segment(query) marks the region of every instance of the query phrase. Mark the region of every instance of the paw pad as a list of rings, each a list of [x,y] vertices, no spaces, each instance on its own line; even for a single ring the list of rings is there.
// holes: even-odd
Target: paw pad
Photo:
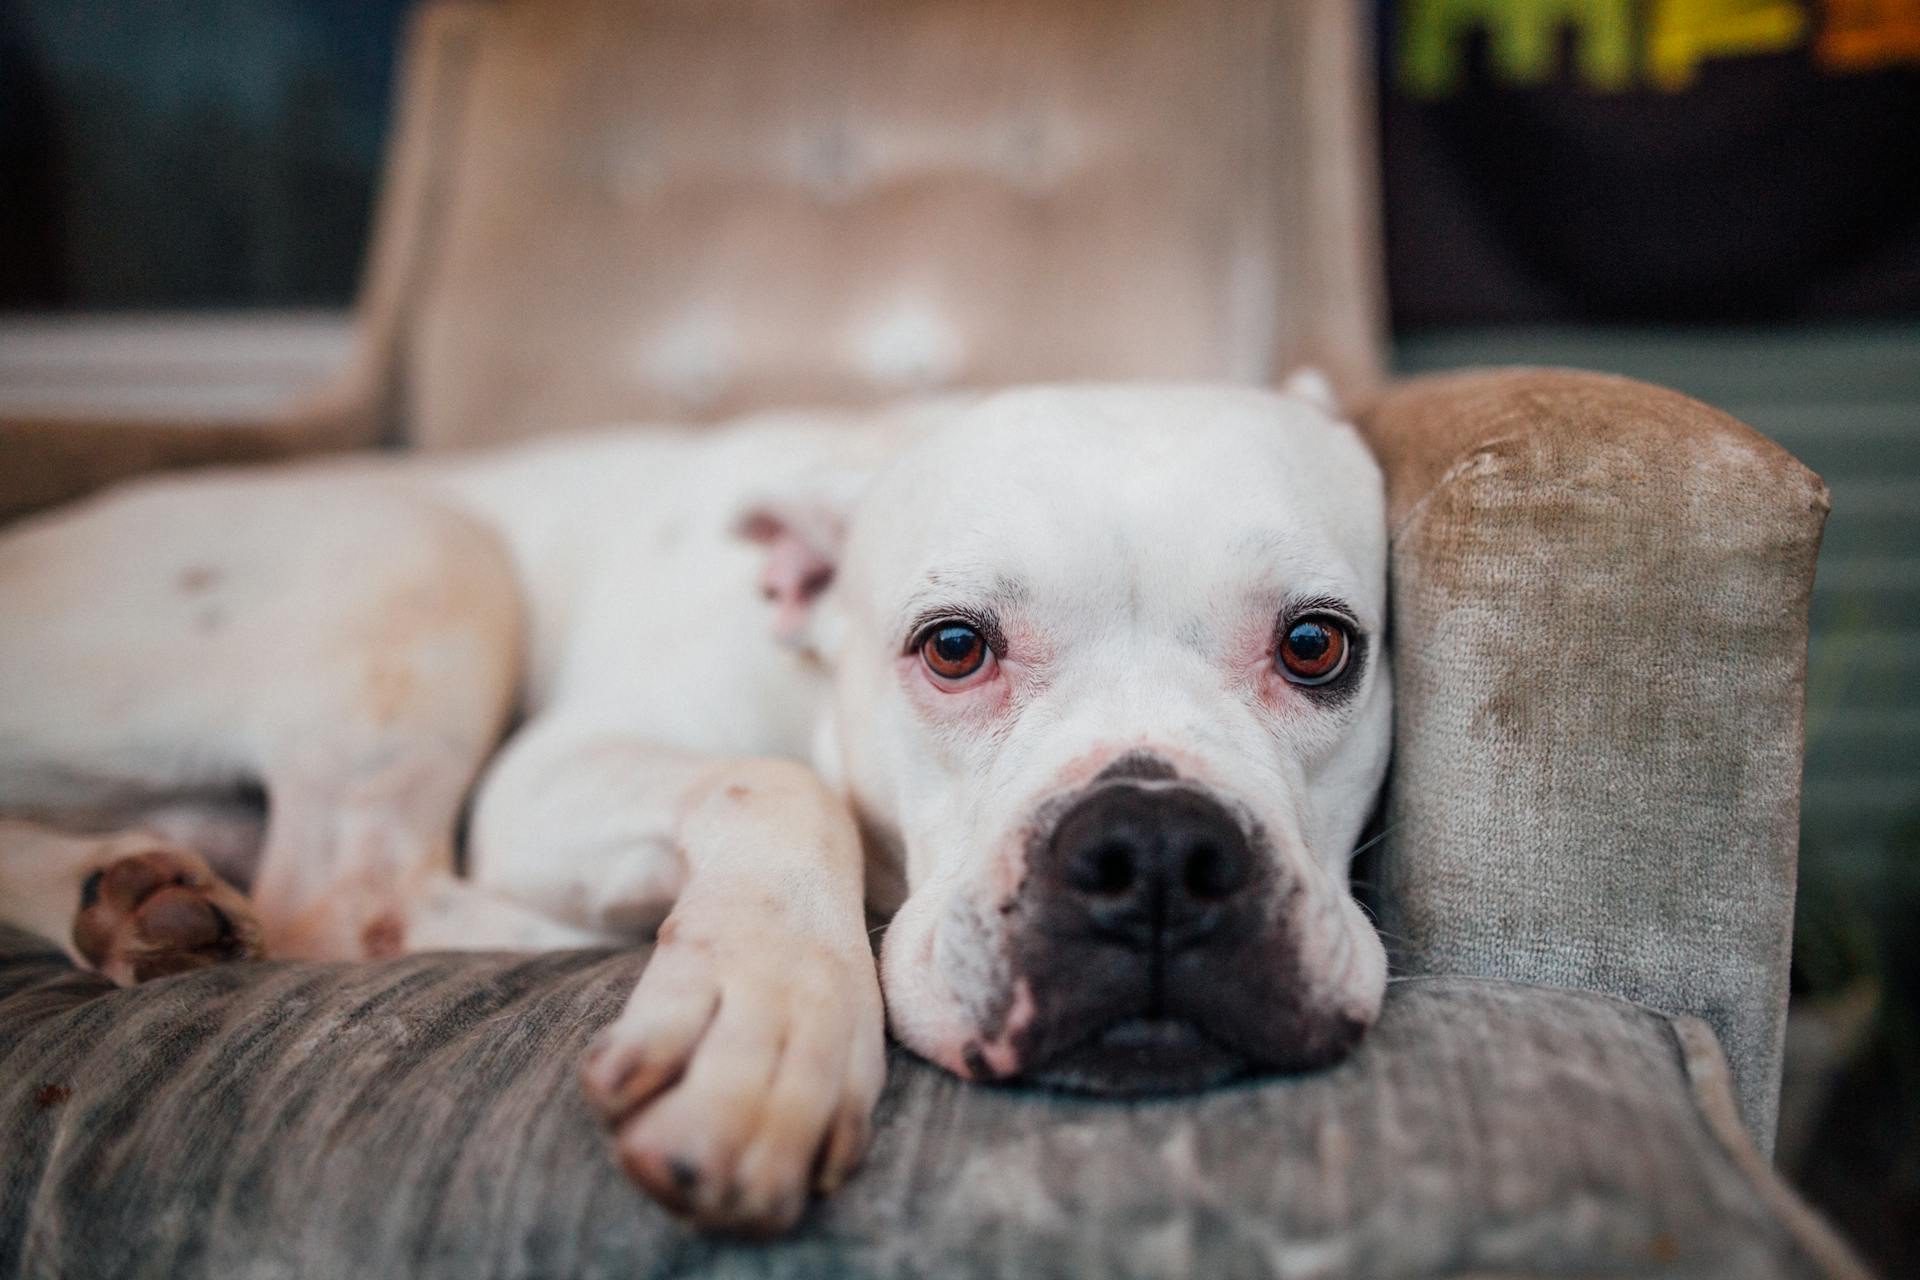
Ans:
[[[155,848],[122,857],[93,873],[83,885],[73,929],[74,946],[96,969],[123,985],[260,955],[259,934],[250,908],[243,897],[217,877],[198,855],[182,850]]]

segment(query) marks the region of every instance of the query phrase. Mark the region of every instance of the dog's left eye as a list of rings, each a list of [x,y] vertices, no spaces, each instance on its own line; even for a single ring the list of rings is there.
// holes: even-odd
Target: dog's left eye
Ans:
[[[1347,668],[1351,645],[1350,635],[1345,625],[1333,618],[1311,616],[1294,620],[1283,633],[1276,658],[1285,678],[1294,684],[1311,687],[1330,683]]]
[[[920,645],[921,657],[930,671],[943,680],[956,681],[967,677],[982,669],[990,649],[981,633],[965,623],[950,622],[935,626],[927,632]]]

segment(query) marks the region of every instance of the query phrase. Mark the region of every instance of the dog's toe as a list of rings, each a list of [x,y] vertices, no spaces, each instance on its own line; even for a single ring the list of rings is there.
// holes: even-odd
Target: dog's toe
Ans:
[[[74,947],[94,968],[123,986],[260,954],[259,932],[246,899],[218,877],[198,854],[154,843],[119,857],[93,873],[84,884],[73,929]]]
[[[597,1042],[581,1071],[586,1093],[612,1129],[617,1157],[627,1173],[661,1204],[705,1229],[763,1237],[791,1229],[804,1213],[812,1193],[836,1188],[864,1152],[868,1121],[884,1072],[883,1014],[868,957],[840,958],[801,946],[765,949],[689,947],[677,943],[660,947],[628,1008]]]

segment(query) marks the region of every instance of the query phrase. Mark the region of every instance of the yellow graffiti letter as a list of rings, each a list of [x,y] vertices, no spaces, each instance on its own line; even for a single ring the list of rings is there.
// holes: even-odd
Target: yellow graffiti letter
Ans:
[[[1793,48],[1803,37],[1808,17],[1797,0],[1654,0],[1648,36],[1648,69],[1653,83],[1666,90],[1679,90],[1691,83],[1701,62],[1708,58],[1776,53]]]

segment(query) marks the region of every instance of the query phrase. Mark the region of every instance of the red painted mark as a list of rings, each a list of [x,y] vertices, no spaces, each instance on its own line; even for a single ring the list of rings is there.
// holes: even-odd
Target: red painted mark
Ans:
[[[48,1084],[39,1089],[35,1095],[35,1102],[41,1109],[50,1109],[64,1103],[70,1099],[73,1091],[70,1087],[59,1084]]]

